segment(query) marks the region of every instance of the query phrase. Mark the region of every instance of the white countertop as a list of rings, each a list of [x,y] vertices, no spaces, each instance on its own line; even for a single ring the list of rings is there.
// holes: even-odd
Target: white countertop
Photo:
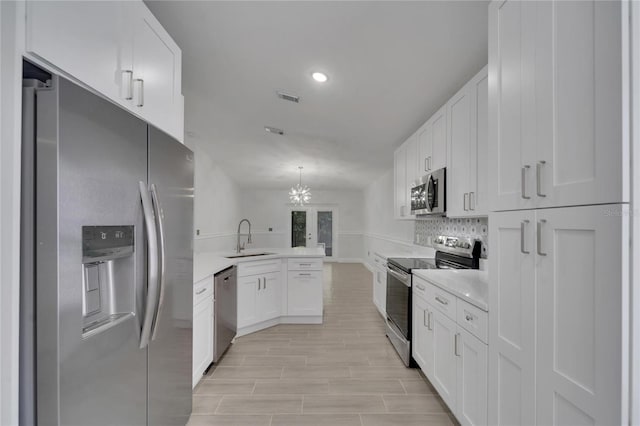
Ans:
[[[267,255],[239,257],[237,258],[227,258],[224,256],[232,256],[237,254],[233,252],[204,252],[194,254],[194,273],[193,277],[194,283],[198,282],[205,278],[236,264],[243,262],[264,260],[280,258],[305,257],[325,257],[324,251],[321,247],[313,248],[297,247],[299,248],[274,248],[254,249],[242,251],[244,254],[259,253],[266,252],[271,254]]]
[[[480,270],[459,270],[426,269],[422,270],[412,270],[413,275],[417,276],[449,292],[483,310],[488,312],[488,272]]]

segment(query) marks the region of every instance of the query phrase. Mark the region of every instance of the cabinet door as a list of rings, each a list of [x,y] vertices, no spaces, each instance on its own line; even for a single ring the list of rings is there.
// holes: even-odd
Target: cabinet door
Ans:
[[[259,322],[257,296],[259,291],[258,288],[262,286],[262,276],[249,276],[245,277],[238,277],[237,282],[237,327],[240,328],[248,326]]]
[[[471,112],[471,138],[469,148],[469,179],[468,183],[469,197],[469,210],[471,215],[478,216],[486,216],[488,213],[488,176],[488,71],[486,66],[482,71],[477,74],[471,81],[469,85],[469,90],[471,94],[472,103]]]
[[[488,375],[487,350],[487,345],[459,326],[458,354],[457,389],[456,417],[462,425],[487,425],[487,379]]]
[[[535,283],[535,216],[532,210],[489,214],[489,221],[492,252],[488,294],[491,305],[489,317],[489,372],[489,425],[535,425]]]
[[[489,182],[490,210],[495,211],[533,208],[535,199],[533,184],[534,180],[535,164],[531,164],[531,158],[535,156],[536,144],[535,129],[534,56],[535,10],[537,2],[525,2],[509,0],[504,2],[495,1],[489,5],[489,79],[493,82],[489,87]]]
[[[419,165],[420,177],[428,173],[431,169],[429,164],[432,160],[432,129],[433,129],[431,120],[429,120],[417,132],[418,141]]]
[[[471,134],[470,122],[472,113],[471,109],[472,103],[469,84],[467,84],[455,95],[451,99],[446,106],[450,149],[449,166],[446,177],[447,193],[446,207],[448,216],[456,217],[467,216],[469,211],[469,174]]]
[[[411,214],[411,189],[418,177],[418,143],[417,134],[413,134],[404,144],[406,147],[406,184],[405,189],[407,201],[407,216],[410,218],[415,218],[415,214]]]
[[[455,354],[455,342],[457,330],[456,323],[435,309],[432,309],[432,326],[434,354],[433,367],[433,378],[432,383],[442,398],[454,413],[456,409],[457,375],[457,358]]]
[[[537,423],[547,425],[626,424],[625,405],[621,391],[628,374],[627,369],[623,369],[624,348],[623,325],[627,324],[628,282],[623,276],[625,242],[623,238],[623,228],[628,220],[628,207],[621,205],[594,206],[539,210],[536,214],[540,235],[537,248],[539,264],[537,270],[537,331]]]
[[[322,289],[323,283],[323,276],[321,271],[290,271],[288,274],[288,314],[292,316],[315,316],[322,315],[322,302],[323,293]]]
[[[381,269],[376,268],[374,271],[374,301],[380,313],[385,317],[386,315],[386,271]]]
[[[395,202],[394,215],[396,219],[406,219],[408,214],[410,211],[410,206],[407,205],[407,199],[408,193],[406,186],[407,179],[406,178],[406,145],[402,144],[394,153],[394,180]]]
[[[135,10],[136,19],[133,23],[134,97],[134,105],[138,112],[152,124],[166,131],[181,140],[183,139],[182,131],[180,123],[182,115],[181,106],[181,51],[151,13],[142,2],[134,2],[129,7]]]
[[[26,4],[27,24],[26,50],[36,55],[107,97],[114,100],[120,98],[120,87],[124,79],[128,81],[128,75],[123,75],[124,68],[120,62],[120,50],[125,27],[123,3],[106,1],[82,2],[36,1],[29,0]]]
[[[213,332],[213,298],[209,297],[195,306],[193,314],[193,364],[193,377],[192,386],[194,387],[199,381],[206,368],[213,362]]]
[[[280,273],[278,272],[266,273],[262,278],[262,285],[258,297],[258,309],[260,317],[258,321],[263,321],[275,318],[281,316],[281,290]]]
[[[430,165],[431,171],[436,170],[447,166],[448,145],[447,142],[447,121],[446,106],[444,106],[431,117],[432,132],[432,149]]]
[[[426,376],[432,381],[434,367],[434,350],[433,333],[431,329],[432,315],[430,312],[429,306],[425,300],[414,293],[412,310],[413,314],[412,323],[412,355]]]
[[[622,28],[623,16],[621,2],[580,1],[576,2],[536,2],[539,24],[536,41],[536,71],[538,152],[536,157],[537,181],[533,194],[541,207],[550,207],[625,202],[629,200],[628,192],[623,187],[628,151],[623,149],[624,141],[622,108],[624,104],[622,82],[623,74],[622,61],[624,32]]]

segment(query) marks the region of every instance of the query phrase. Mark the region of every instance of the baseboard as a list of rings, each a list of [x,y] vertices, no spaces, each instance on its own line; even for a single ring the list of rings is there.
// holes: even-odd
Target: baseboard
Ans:
[[[359,258],[325,258],[324,261],[330,263],[364,263],[363,259]]]
[[[288,316],[286,317],[280,317],[281,324],[323,324],[323,316]]]
[[[323,315],[317,316],[284,316],[272,319],[237,329],[236,337],[240,337],[275,326],[281,324],[323,324]]]

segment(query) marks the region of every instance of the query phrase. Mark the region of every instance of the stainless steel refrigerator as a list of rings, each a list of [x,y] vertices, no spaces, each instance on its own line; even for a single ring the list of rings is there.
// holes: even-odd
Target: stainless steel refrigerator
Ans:
[[[191,414],[193,193],[193,153],[181,143],[113,104],[54,74],[48,87],[40,83],[24,88],[23,212],[22,245],[23,273],[22,286],[20,416],[22,424],[60,425],[184,425]]]

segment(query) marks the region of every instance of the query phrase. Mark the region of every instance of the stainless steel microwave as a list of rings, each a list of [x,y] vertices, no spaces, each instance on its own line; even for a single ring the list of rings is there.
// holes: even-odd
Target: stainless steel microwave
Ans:
[[[415,215],[432,214],[445,215],[446,211],[446,169],[442,168],[434,171],[430,174],[424,176],[415,182],[411,189],[411,213]]]

